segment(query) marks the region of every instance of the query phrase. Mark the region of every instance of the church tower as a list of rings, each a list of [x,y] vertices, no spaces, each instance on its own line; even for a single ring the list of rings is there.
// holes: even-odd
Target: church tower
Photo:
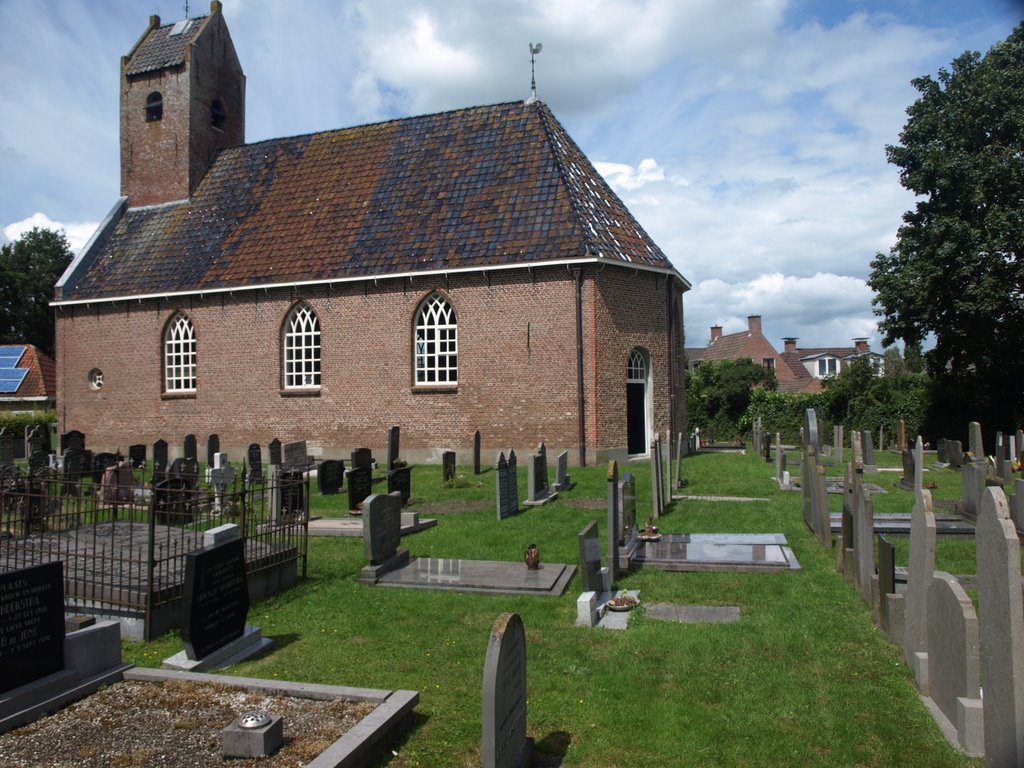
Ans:
[[[121,156],[121,194],[128,197],[129,208],[188,199],[198,185],[220,149],[244,144],[245,79],[223,16],[221,1],[212,0],[209,15],[162,25],[158,16],[151,16],[149,26],[132,50],[121,59],[120,121]]]

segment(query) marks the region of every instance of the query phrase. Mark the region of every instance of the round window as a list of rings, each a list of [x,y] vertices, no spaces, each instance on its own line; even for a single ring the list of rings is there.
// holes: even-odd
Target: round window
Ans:
[[[103,372],[97,368],[93,368],[88,375],[88,379],[90,387],[95,390],[100,390],[103,386]]]

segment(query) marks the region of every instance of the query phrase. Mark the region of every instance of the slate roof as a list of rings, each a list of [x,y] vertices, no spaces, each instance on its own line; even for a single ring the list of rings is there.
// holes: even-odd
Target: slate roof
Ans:
[[[46,398],[50,400],[56,400],[56,367],[53,359],[33,345],[19,344],[0,344],[0,349],[23,348],[24,352],[17,361],[16,368],[29,370],[16,393],[0,395],[0,400],[21,400],[29,398]]]
[[[94,242],[60,288],[58,302],[382,276],[420,271],[528,264],[596,257],[677,273],[661,249],[649,237],[544,104],[516,102],[471,108],[223,149],[189,201],[127,210],[107,237]]]
[[[132,52],[128,56],[124,68],[125,75],[132,76],[184,64],[188,47],[198,35],[208,17],[202,16],[148,30]],[[186,28],[179,34],[171,34],[176,24],[187,24]]]

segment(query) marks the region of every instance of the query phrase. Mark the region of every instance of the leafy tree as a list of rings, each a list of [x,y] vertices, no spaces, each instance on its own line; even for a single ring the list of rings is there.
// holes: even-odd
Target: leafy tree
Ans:
[[[777,385],[774,373],[747,359],[702,362],[694,372],[688,373],[687,390],[687,404],[690,424],[712,433],[718,438],[732,437],[738,433],[738,422],[750,403],[752,389],[757,388],[775,389]]]
[[[1024,205],[1024,23],[983,57],[967,51],[934,78],[927,76],[912,81],[922,96],[910,107],[899,145],[886,147],[889,161],[900,168],[901,183],[920,197],[913,210],[906,213],[891,252],[875,256],[868,284],[877,292],[874,302],[886,345],[900,338],[913,349],[931,332],[937,344],[926,355],[927,364],[941,392],[968,391],[977,418],[985,414],[1003,424],[1018,423],[1024,416],[1024,391],[1018,385],[1024,373]]]
[[[64,233],[36,227],[14,242],[0,246],[0,342],[33,344],[49,354],[53,355],[55,338],[55,315],[49,303],[53,296],[53,287],[73,258]]]
[[[925,416],[929,380],[925,374],[917,374],[906,371],[898,354],[894,356],[886,352],[884,375],[877,376],[872,362],[867,358],[856,358],[836,376],[823,380],[822,411],[819,415],[832,424],[843,424],[848,431],[868,429],[874,432],[883,427],[891,435],[897,421],[903,418],[909,435],[916,435],[921,429]]]

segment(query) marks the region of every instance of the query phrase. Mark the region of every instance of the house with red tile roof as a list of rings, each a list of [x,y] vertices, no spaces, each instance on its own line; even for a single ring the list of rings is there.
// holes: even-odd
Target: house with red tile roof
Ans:
[[[684,430],[682,295],[691,286],[641,227],[544,103],[530,99],[245,144],[245,80],[218,1],[208,15],[164,25],[157,16],[121,63],[121,198],[55,287],[60,430],[81,429],[96,449],[213,433],[235,458],[252,442],[311,439],[335,456],[360,446],[383,447],[387,426],[401,426],[403,459],[432,459],[445,449],[468,451],[477,429],[486,450],[533,450],[540,441],[580,462],[645,454],[655,432]]]
[[[877,370],[881,371],[882,355],[870,350],[866,338],[856,338],[852,347],[830,347],[798,348],[794,337],[785,337],[783,352],[779,353],[762,333],[761,315],[750,315],[747,330],[723,335],[721,326],[711,326],[709,344],[702,348],[685,348],[688,366],[693,371],[702,361],[719,361],[729,359],[749,359],[775,372],[779,392],[806,393],[820,392],[824,378],[835,375],[856,358],[867,356],[872,360]]]
[[[8,414],[41,412],[54,409],[56,397],[56,373],[54,360],[46,354],[33,345],[19,344],[0,344],[0,413]]]

